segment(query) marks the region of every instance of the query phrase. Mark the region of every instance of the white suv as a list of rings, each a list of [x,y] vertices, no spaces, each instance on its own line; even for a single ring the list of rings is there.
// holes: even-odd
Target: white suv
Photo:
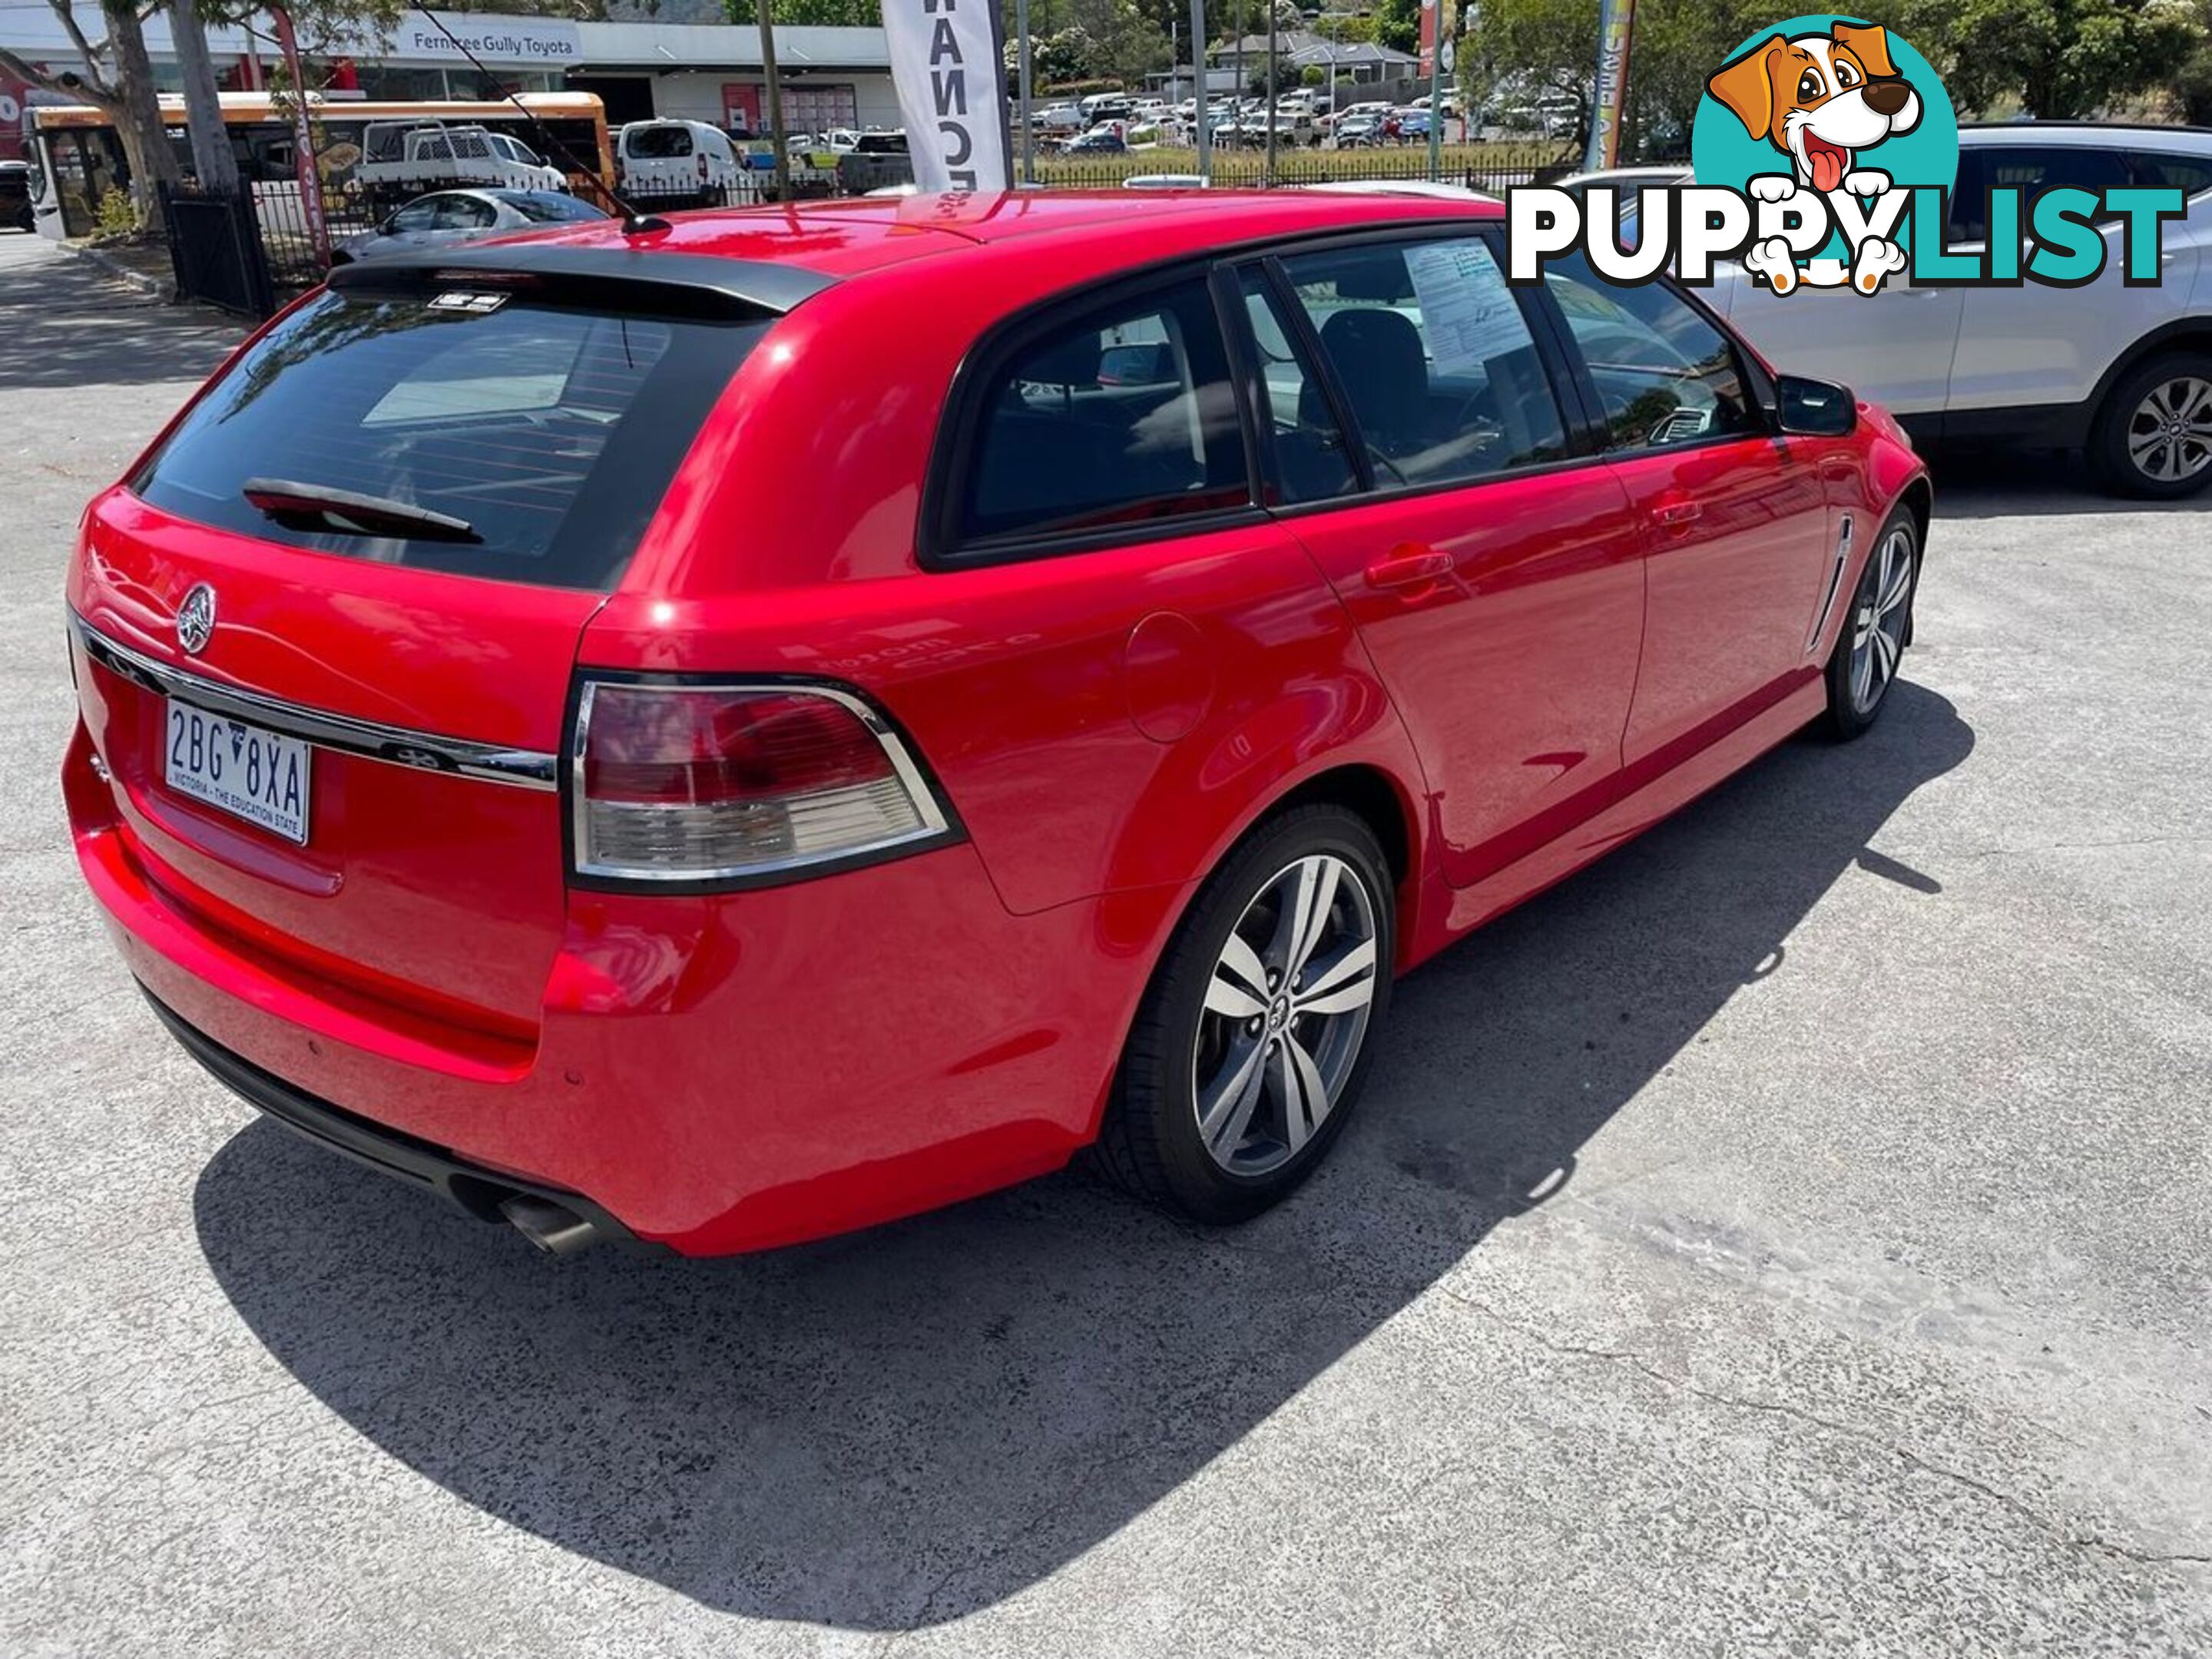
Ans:
[[[2087,287],[1917,287],[1896,276],[1871,300],[1847,289],[1805,289],[1778,297],[1731,262],[1721,265],[1708,295],[1779,369],[1843,383],[1889,408],[1921,440],[2081,450],[2110,489],[2137,496],[2181,497],[2212,483],[2212,278],[2203,252],[2212,236],[2212,129],[2038,122],[1961,127],[1961,158],[1947,241],[1962,251],[1981,247],[1989,188],[2179,186],[2187,200],[2187,216],[2161,227],[2162,271],[2158,284],[2132,288],[2123,283],[2118,228],[2107,228],[2108,253],[2102,273]]]

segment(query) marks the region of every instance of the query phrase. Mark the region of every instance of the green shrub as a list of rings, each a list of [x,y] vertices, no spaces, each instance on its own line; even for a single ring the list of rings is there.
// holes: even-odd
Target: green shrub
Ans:
[[[138,228],[138,219],[136,208],[129,194],[121,189],[110,187],[102,196],[98,205],[98,234],[103,236],[129,235]]]

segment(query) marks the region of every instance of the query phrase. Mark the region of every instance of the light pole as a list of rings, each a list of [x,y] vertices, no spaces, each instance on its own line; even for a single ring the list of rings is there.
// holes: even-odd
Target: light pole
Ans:
[[[1427,0],[1434,9],[1429,112],[1429,177],[1432,182],[1441,179],[1442,79],[1447,47],[1445,35],[1445,0]]]
[[[1017,16],[1019,118],[1021,131],[1022,178],[1024,183],[1035,183],[1035,140],[1032,117],[1032,62],[1028,0],[1017,0]]]
[[[1264,169],[1264,185],[1272,189],[1275,181],[1277,137],[1276,129],[1277,82],[1277,0],[1267,0],[1267,89],[1264,118],[1266,150]]]
[[[781,85],[774,39],[770,0],[757,0],[757,15],[763,58],[763,75],[773,151],[773,176],[778,203],[788,204],[791,191],[787,139],[781,95]]]
[[[1211,175],[1210,89],[1206,66],[1206,37],[1204,0],[1191,0],[1194,106],[1196,123],[1196,165],[1200,178],[1210,184]]]

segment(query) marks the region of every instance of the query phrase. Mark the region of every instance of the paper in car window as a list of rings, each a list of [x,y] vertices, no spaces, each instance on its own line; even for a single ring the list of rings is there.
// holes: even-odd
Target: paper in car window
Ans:
[[[1532,343],[1516,301],[1488,252],[1479,241],[1468,240],[1425,245],[1407,250],[1405,258],[1419,305],[1434,370],[1443,374],[1481,374],[1489,360],[1527,348]]]

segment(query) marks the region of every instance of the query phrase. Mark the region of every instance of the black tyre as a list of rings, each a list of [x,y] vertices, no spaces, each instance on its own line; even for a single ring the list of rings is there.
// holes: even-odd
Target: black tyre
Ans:
[[[1911,637],[1912,611],[1920,561],[1920,539],[1917,522],[1909,510],[1899,507],[1884,524],[1863,567],[1826,667],[1827,726],[1833,737],[1848,740],[1869,729],[1879,716]]]
[[[2160,356],[2125,375],[2112,389],[2098,413],[2087,448],[2087,459],[2101,482],[2113,493],[2141,498],[2172,499],[2191,495],[2212,483],[2212,356],[2184,352]]]
[[[1234,1223],[1261,1212],[1295,1188],[1328,1152],[1355,1106],[1387,1015],[1395,949],[1395,894],[1386,860],[1368,823],[1345,807],[1317,805],[1287,810],[1255,829],[1214,874],[1181,924],[1146,994],[1128,1038],[1093,1161],[1116,1184],[1167,1209],[1206,1223]]]

